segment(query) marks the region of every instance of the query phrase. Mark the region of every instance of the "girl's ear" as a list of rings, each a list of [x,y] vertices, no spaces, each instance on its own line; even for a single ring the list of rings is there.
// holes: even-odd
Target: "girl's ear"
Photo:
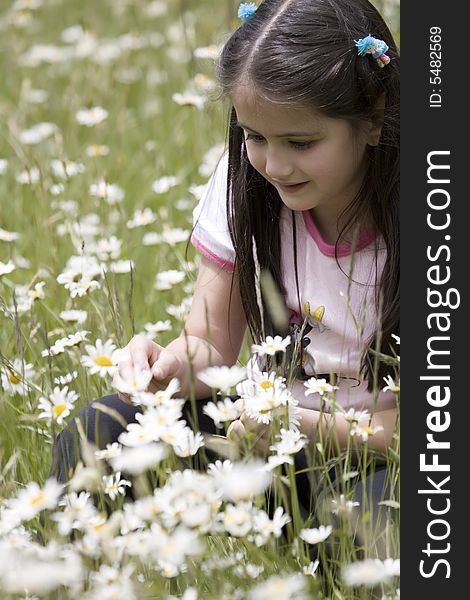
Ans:
[[[385,93],[382,93],[377,100],[375,105],[373,114],[369,122],[367,134],[367,144],[371,146],[378,146],[379,142],[384,119],[385,105]]]

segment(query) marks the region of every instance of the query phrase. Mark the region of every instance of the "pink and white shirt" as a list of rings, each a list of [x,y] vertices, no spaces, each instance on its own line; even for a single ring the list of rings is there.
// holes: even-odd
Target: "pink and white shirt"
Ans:
[[[374,232],[357,240],[353,260],[351,260],[351,245],[345,244],[339,245],[335,259],[335,247],[323,240],[310,211],[292,211],[283,204],[280,216],[281,250],[281,272],[286,291],[285,301],[289,310],[291,323],[301,325],[308,314],[310,329],[306,335],[310,341],[304,352],[304,369],[306,377],[332,373],[337,375],[336,402],[346,409],[377,411],[396,407],[395,395],[391,391],[380,392],[374,402],[374,395],[367,391],[367,383],[359,375],[361,350],[375,332],[376,314],[374,299],[374,285],[383,268],[387,250],[381,237],[376,239]],[[204,255],[229,271],[234,271],[235,254],[228,230],[226,207],[228,156],[227,151],[221,159],[209,181],[202,197],[193,212],[194,231],[190,241]],[[318,393],[305,396],[304,380],[297,379],[289,387],[302,407],[320,410],[321,399]],[[292,217],[296,218],[297,258],[300,304],[300,314],[295,277],[292,226]],[[256,361],[252,360],[249,366],[257,370]],[[378,256],[375,260],[375,241],[378,245]]]

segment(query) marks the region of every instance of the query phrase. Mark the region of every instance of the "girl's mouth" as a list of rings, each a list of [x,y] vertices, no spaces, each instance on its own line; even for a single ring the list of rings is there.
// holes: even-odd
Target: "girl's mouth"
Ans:
[[[294,193],[299,191],[304,188],[307,184],[309,182],[302,182],[304,183],[300,183],[291,185],[282,185],[278,182],[277,184],[281,190],[287,193]]]

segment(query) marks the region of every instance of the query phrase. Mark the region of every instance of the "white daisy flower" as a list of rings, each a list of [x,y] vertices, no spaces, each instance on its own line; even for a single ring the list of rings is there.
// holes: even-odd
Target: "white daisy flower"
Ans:
[[[104,449],[95,451],[95,456],[97,460],[108,460],[120,456],[122,450],[122,446],[117,441],[112,443],[108,443]]]
[[[187,426],[178,437],[177,441],[172,444],[175,454],[180,457],[194,456],[203,445],[204,447],[204,440],[203,435],[199,432],[195,432]]]
[[[140,474],[158,465],[166,456],[167,452],[166,447],[162,444],[152,442],[144,445],[123,449],[120,454],[109,459],[112,466],[115,471],[128,473],[135,476]]]
[[[172,176],[165,176],[155,180],[152,184],[152,189],[155,193],[160,194],[166,193],[173,187],[174,187],[180,183],[179,178]]]
[[[361,504],[356,501],[347,500],[344,494],[340,494],[339,498],[333,498],[331,501],[331,512],[334,514],[345,513],[349,513],[353,510],[355,506],[359,506]]]
[[[8,160],[6,159],[1,159],[0,157],[0,175],[3,175],[6,171],[8,167]]]
[[[66,160],[61,160],[53,159],[50,164],[52,172],[55,176],[63,180],[67,180],[76,175],[84,172],[87,169],[83,163]]]
[[[333,529],[330,525],[326,526],[320,525],[320,528],[302,529],[300,532],[299,537],[303,540],[310,544],[317,544],[326,540],[330,535]]]
[[[389,390],[394,393],[396,394],[400,393],[400,379],[398,379],[398,382],[395,382],[391,376],[392,375],[389,375],[383,378],[385,382],[387,385],[383,387],[382,391],[385,392]]]
[[[126,222],[126,226],[131,229],[148,225],[154,223],[157,217],[157,215],[149,208],[145,208],[142,210],[135,210],[132,219]]]
[[[79,396],[75,391],[68,390],[68,385],[62,388],[56,386],[48,398],[40,397],[38,408],[43,411],[38,416],[39,419],[46,419],[49,426],[53,421],[60,425],[62,424],[65,418],[69,416],[74,407],[74,404]]]
[[[19,233],[15,232],[11,232],[3,229],[0,226],[0,241],[11,242],[18,240],[21,237]],[[1,171],[0,169],[0,173],[1,175]]]
[[[368,558],[347,565],[342,568],[341,575],[346,584],[350,586],[359,586],[374,587],[381,583],[388,582],[392,576],[385,567],[383,562],[379,559]]]
[[[124,191],[121,187],[116,184],[107,183],[104,179],[102,179],[90,185],[89,192],[90,195],[105,200],[108,204],[113,205],[119,203],[123,200],[125,195]]]
[[[249,500],[261,495],[270,484],[272,477],[272,473],[264,470],[265,462],[254,459],[245,463],[232,463],[230,470],[223,472],[216,472],[212,473],[215,479],[217,485],[222,491],[225,498],[234,502]]]
[[[103,489],[104,493],[108,495],[112,501],[116,499],[118,495],[125,495],[125,487],[131,487],[131,482],[127,480],[121,478],[121,474],[119,471],[114,474],[109,476],[103,476],[102,480],[103,482]]]
[[[60,385],[64,386],[70,383],[78,377],[78,373],[77,371],[73,371],[73,372],[67,374],[63,376],[59,376],[54,378],[54,383]]]
[[[307,436],[296,430],[281,428],[280,433],[277,437],[281,439],[269,448],[275,451],[280,455],[293,454],[298,452],[307,445],[308,441]]]
[[[259,356],[269,355],[274,356],[278,352],[284,352],[292,340],[289,334],[284,340],[281,336],[275,336],[274,338],[271,336],[267,336],[265,341],[261,342],[261,345],[253,344],[251,348],[251,352],[254,353],[256,352]]]
[[[169,290],[175,285],[181,282],[186,276],[184,272],[175,270],[167,270],[169,271],[164,271],[157,274],[154,287],[158,290]]]
[[[88,313],[84,310],[66,310],[59,313],[60,318],[66,321],[71,322],[78,322],[76,323],[81,324],[86,321]]]
[[[40,178],[40,172],[38,167],[34,166],[29,169],[23,170],[16,176],[16,180],[19,184],[26,185],[34,184],[38,182]]]
[[[21,359],[14,359],[11,366],[0,366],[0,373],[3,390],[8,394],[13,395],[17,393],[23,396],[28,396],[29,386],[26,382],[35,376],[35,371],[32,364],[28,363],[24,363]]]
[[[29,145],[33,145],[37,144],[51,136],[57,129],[57,125],[47,122],[42,122],[29,129],[22,130],[19,135],[19,139],[22,144]]]
[[[88,344],[85,347],[88,354],[89,355],[81,357],[81,363],[88,368],[91,374],[98,374],[102,377],[109,375],[113,376],[117,368],[116,355],[116,346],[110,338],[103,345],[101,339],[97,339],[95,345],[95,346]]]
[[[252,530],[252,506],[251,502],[241,502],[236,505],[229,504],[227,505],[223,514],[223,525],[226,532],[235,537],[244,537]]]
[[[195,49],[193,54],[196,58],[211,59],[215,60],[219,57],[220,51],[220,47],[214,44],[204,47],[199,47]]]
[[[304,576],[298,572],[294,574],[282,574],[278,576],[272,576],[264,582],[258,584],[251,590],[247,596],[248,600],[307,600],[306,581]]]
[[[0,277],[4,275],[8,274],[12,272],[16,269],[15,265],[12,260],[9,260],[8,263],[4,263],[0,260]]]
[[[246,369],[238,366],[217,366],[213,367],[209,367],[197,373],[197,378],[211,388],[219,390],[226,393],[246,377]]]
[[[190,91],[187,91],[182,93],[175,93],[171,96],[174,102],[180,105],[187,106],[185,105],[194,106],[201,110],[204,106],[207,100],[207,97],[199,94],[194,93]]]
[[[109,113],[103,108],[99,106],[96,106],[89,109],[81,109],[77,112],[75,116],[78,123],[88,127],[92,127],[102,122],[107,118]]]
[[[105,156],[109,154],[109,147],[105,145],[100,145],[94,144],[96,145],[91,145],[86,148],[85,152],[88,157],[98,157]]]
[[[17,497],[7,501],[7,507],[15,511],[23,521],[31,519],[44,509],[52,509],[56,507],[64,486],[60,484],[54,479],[48,479],[42,489],[36,482],[29,482],[25,488],[19,491]]]
[[[304,382],[304,386],[308,389],[304,392],[306,397],[311,394],[317,393],[321,396],[331,393],[339,387],[328,384],[324,378],[318,379],[313,377]]]
[[[369,441],[368,438],[385,429],[381,426],[376,426],[372,428],[370,425],[365,426],[361,426],[357,423],[354,423],[351,428],[350,433],[351,437],[352,436],[356,435],[361,437],[363,442]]]
[[[142,369],[133,366],[130,376],[125,380],[116,369],[113,380],[113,386],[119,391],[125,394],[132,394],[136,392],[144,391],[148,388],[153,376],[150,368]],[[123,353],[123,355],[119,357],[119,362],[128,358],[128,353]]]
[[[221,427],[222,422],[232,421],[240,417],[241,411],[237,404],[229,398],[226,398],[216,403],[212,402],[207,402],[202,410],[204,414],[206,414],[213,420],[216,427]]]

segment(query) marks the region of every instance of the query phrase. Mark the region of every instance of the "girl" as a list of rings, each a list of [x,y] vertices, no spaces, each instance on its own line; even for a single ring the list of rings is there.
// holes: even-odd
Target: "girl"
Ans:
[[[370,426],[384,429],[369,439],[369,446],[385,454],[391,443],[397,415],[396,396],[392,391],[379,391],[388,365],[378,362],[378,351],[388,355],[399,326],[399,239],[398,206],[399,184],[399,61],[395,41],[380,15],[367,0],[264,0],[254,13],[252,4],[239,7],[244,21],[224,45],[217,70],[223,97],[230,101],[228,152],[222,157],[194,213],[193,243],[202,255],[192,306],[181,335],[165,348],[138,335],[127,344],[129,359],[119,366],[119,377],[129,379],[133,370],[151,368],[153,379],[149,390],[163,389],[174,376],[181,381],[182,395],[189,395],[191,375],[211,365],[231,365],[236,362],[247,327],[258,344],[264,336],[287,333],[277,329],[266,306],[259,310],[255,281],[254,240],[260,268],[270,271],[289,309],[291,335],[301,335],[304,352],[292,389],[301,407],[301,430],[313,439],[321,415],[324,438],[337,454],[348,445],[350,425],[346,418],[321,411],[321,389],[307,396],[303,380],[315,377],[338,387],[335,401],[345,409],[368,410],[374,414]],[[82,412],[80,420],[100,424],[89,428],[88,435],[102,446],[118,437],[123,428],[113,419],[91,407]],[[56,445],[53,469],[60,479],[66,479],[73,460],[71,426],[61,434]],[[133,420],[137,409],[130,406],[125,395],[112,395],[99,400],[119,411],[127,421]],[[211,397],[210,389],[198,379],[194,382],[199,408]],[[234,440],[244,436],[248,421],[244,414],[229,430]],[[381,500],[380,470],[376,470],[373,491],[376,501]],[[199,409],[201,429],[212,430],[209,421]],[[98,429],[100,440],[93,438]]]

